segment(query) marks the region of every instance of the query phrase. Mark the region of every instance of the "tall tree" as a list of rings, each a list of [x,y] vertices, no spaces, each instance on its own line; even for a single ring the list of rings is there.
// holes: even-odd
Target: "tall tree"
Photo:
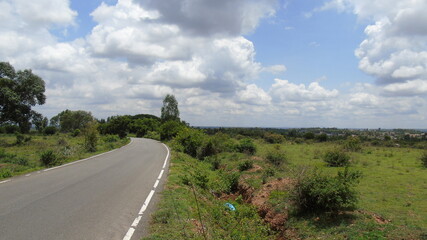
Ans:
[[[179,121],[180,120],[179,115],[178,103],[174,95],[167,94],[163,101],[163,105],[161,109],[161,120],[164,122],[171,120],[175,121]]]
[[[46,96],[44,95],[45,89],[45,83],[43,79],[32,73],[32,70],[15,71],[12,65],[6,62],[0,62],[0,123],[12,123],[17,124],[20,128],[21,132],[27,132],[30,130],[31,126],[30,120],[34,118],[38,118],[38,113],[32,110],[31,107],[44,104],[46,100]]]

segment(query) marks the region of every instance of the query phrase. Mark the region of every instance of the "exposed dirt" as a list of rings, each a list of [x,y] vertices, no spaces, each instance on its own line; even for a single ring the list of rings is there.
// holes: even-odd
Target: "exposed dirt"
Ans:
[[[387,224],[391,222],[391,220],[386,219],[383,217],[375,213],[370,212],[366,211],[360,211],[362,210],[358,211],[363,214],[369,215],[370,216],[379,224]]]

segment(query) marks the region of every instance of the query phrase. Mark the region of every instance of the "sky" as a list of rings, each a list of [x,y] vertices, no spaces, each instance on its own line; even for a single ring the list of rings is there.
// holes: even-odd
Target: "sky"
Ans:
[[[115,115],[153,114],[159,116],[163,98],[170,93],[177,98],[182,119],[194,126],[259,127],[327,127],[350,128],[427,128],[427,1],[423,0],[172,0],[165,1],[150,0],[0,0],[0,61],[10,62],[16,69],[30,69],[45,80],[47,101],[34,109],[50,118],[65,109],[89,111],[99,119]]]

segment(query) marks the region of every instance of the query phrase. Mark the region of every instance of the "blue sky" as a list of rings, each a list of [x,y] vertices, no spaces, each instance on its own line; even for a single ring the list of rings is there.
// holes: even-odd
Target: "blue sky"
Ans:
[[[299,127],[426,128],[427,98],[427,29],[423,23],[427,21],[427,3],[423,0],[219,0],[178,0],[172,1],[134,0],[108,0],[102,1],[58,0],[53,3],[47,0],[5,0],[0,3],[0,58],[11,63],[18,69],[30,68],[47,82],[47,104],[35,108],[49,118],[66,109],[91,111],[98,119],[113,115],[147,113],[159,115],[162,98],[167,94],[174,94],[178,100],[182,118],[193,125],[263,127]]]

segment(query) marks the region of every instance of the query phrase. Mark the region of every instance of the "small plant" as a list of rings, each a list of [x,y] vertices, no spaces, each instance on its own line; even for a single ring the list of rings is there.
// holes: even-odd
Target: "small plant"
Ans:
[[[285,152],[284,152],[280,150],[275,149],[269,152],[268,151],[267,157],[266,155],[267,160],[275,166],[280,166],[284,163],[287,162],[286,156]]]
[[[427,168],[427,151],[424,151],[420,158],[421,162],[423,167]]]
[[[246,160],[242,162],[241,162],[238,167],[239,170],[241,171],[245,171],[251,169],[253,166],[253,161],[251,160]]]
[[[331,150],[325,153],[323,159],[327,164],[328,166],[333,167],[341,167],[349,165],[350,161],[350,156],[346,153],[340,150],[336,149],[335,150]]]
[[[236,148],[239,152],[248,154],[249,155],[254,155],[256,152],[256,147],[252,140],[249,138],[244,138],[243,140],[242,138]]]
[[[118,136],[114,135],[108,135],[104,137],[103,140],[105,142],[110,143],[114,143],[119,141],[119,140]]]
[[[58,164],[58,159],[54,151],[50,150],[47,150],[41,154],[40,160],[43,165],[47,167],[54,166]]]

